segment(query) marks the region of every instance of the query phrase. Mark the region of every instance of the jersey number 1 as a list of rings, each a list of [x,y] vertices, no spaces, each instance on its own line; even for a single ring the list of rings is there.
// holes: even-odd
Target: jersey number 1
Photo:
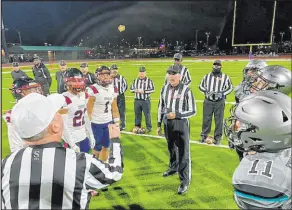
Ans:
[[[107,103],[106,101],[104,113],[108,113],[108,106],[110,102],[108,101]]]
[[[254,160],[254,161],[251,168],[248,172],[248,174],[255,175],[259,175],[265,176],[269,178],[272,178],[273,176],[273,174],[271,174],[271,167],[273,163],[273,161],[269,161],[265,162],[265,167],[264,171],[261,171],[260,175],[259,173],[259,172],[256,168],[258,164],[259,160]]]
[[[83,110],[85,111],[80,110],[76,111],[74,115],[73,122],[73,127],[77,127],[81,126],[85,124],[84,118],[84,114],[86,111],[86,109]]]

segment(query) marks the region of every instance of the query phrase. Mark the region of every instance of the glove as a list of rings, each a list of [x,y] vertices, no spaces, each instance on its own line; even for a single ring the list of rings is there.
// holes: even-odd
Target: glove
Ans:
[[[205,95],[207,98],[212,98],[214,93],[213,91],[209,92],[206,92]]]
[[[70,149],[73,149],[75,152],[80,153],[80,148],[76,145],[75,145]]]

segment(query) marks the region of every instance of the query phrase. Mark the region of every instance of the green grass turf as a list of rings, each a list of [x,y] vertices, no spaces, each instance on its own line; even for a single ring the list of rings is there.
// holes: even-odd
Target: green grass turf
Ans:
[[[167,169],[168,161],[168,153],[165,139],[160,139],[122,134],[121,140],[124,150],[124,158],[125,170],[121,181],[108,188],[108,191],[101,192],[99,196],[93,198],[89,208],[99,208],[103,209],[116,208],[124,208],[126,209],[138,207],[146,209],[169,209],[173,208],[188,209],[225,208],[233,209],[237,207],[233,200],[232,188],[231,183],[232,174],[238,163],[238,159],[234,151],[224,148],[210,147],[203,145],[191,144],[192,173],[192,182],[189,190],[187,194],[182,196],[177,195],[176,192],[179,184],[179,180],[177,175],[170,177],[164,178],[160,175]],[[93,61],[89,63],[89,70],[93,73],[98,65],[109,65],[116,63],[119,67],[120,73],[127,79],[129,87],[138,74],[138,67],[143,64],[147,70],[147,76],[153,80],[155,85],[155,92],[151,95],[152,107],[152,116],[153,130],[150,134],[155,135],[157,120],[157,110],[159,93],[164,81],[166,68],[172,64],[172,60],[140,60],[135,61]],[[204,100],[204,95],[199,91],[198,86],[203,76],[212,70],[212,62],[194,62],[186,59],[183,63],[190,71],[192,79],[191,90],[192,88],[196,100]],[[4,72],[10,72],[10,68],[2,68],[2,115],[5,110],[11,109],[13,104],[9,102],[14,100],[8,89],[12,82],[11,75]],[[240,83],[242,76],[242,70],[248,61],[239,61],[237,62],[223,62],[223,72],[230,76],[234,86]],[[191,140],[199,140],[202,121],[202,102],[197,102],[197,112],[196,116],[190,119],[191,131]],[[128,90],[126,93],[126,114],[127,120],[126,131],[131,131],[134,125],[134,116],[133,95]],[[10,153],[7,137],[7,128],[5,123],[2,119],[2,158]],[[48,65],[54,81],[50,90],[56,90],[56,82],[54,74],[57,70],[58,66],[57,64]],[[287,61],[269,61],[268,65],[278,64],[290,69],[291,63]],[[229,116],[229,110],[232,104],[226,104],[225,111],[225,117]],[[227,98],[227,102],[234,102],[234,95],[232,92]],[[79,67],[79,63],[68,63],[68,67]],[[31,67],[23,67],[22,70],[31,70]],[[222,144],[227,144],[226,138],[224,138]],[[27,72],[29,76],[33,76],[31,72]],[[213,135],[213,131],[209,135]]]

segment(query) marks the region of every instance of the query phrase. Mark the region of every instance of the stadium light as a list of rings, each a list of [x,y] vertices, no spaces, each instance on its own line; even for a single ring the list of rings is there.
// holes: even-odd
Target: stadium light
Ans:
[[[283,41],[283,37],[285,33],[286,32],[280,32],[281,38],[281,44]]]
[[[289,26],[290,32],[290,40],[292,46],[292,26]]]
[[[210,32],[205,32],[206,36],[206,44],[208,48],[208,42],[210,34]]]

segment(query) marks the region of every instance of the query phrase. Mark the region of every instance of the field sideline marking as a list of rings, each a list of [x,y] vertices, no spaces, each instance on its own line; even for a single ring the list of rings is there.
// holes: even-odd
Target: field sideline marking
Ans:
[[[153,135],[143,134],[137,134],[130,132],[125,131],[121,131],[121,133],[131,135],[139,136],[148,137],[160,139],[165,139],[165,137]],[[201,143],[197,141],[193,140],[190,140],[190,143],[202,145],[205,145],[214,147],[218,147],[225,148],[229,149],[230,148],[226,145],[217,145],[211,144]]]

